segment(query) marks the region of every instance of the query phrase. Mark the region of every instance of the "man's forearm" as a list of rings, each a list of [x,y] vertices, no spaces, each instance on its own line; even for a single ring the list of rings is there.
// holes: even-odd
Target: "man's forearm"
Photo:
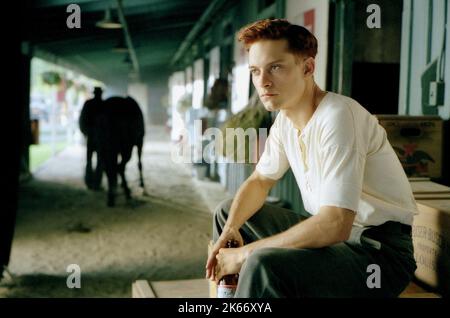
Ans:
[[[245,246],[245,258],[255,250],[266,247],[301,248],[319,248],[329,246],[347,240],[351,229],[352,221],[354,217],[354,213],[350,211],[348,215],[343,214],[329,208],[324,208],[323,212],[309,218],[299,223],[285,231],[270,237],[259,240]]]
[[[267,187],[265,187],[256,179],[249,178],[244,182],[238,190],[236,194],[232,203],[227,221],[224,228],[231,227],[237,230],[253,215],[262,207],[268,194],[269,190]]]

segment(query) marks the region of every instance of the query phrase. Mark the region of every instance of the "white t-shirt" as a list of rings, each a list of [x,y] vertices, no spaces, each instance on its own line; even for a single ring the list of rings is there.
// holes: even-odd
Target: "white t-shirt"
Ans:
[[[262,155],[255,169],[262,175],[278,181],[291,166],[300,190],[305,209],[312,215],[317,214],[321,206],[333,206],[345,208],[356,212],[355,225],[366,226],[379,225],[389,221],[396,221],[411,226],[417,207],[410,184],[398,158],[387,138],[386,132],[375,117],[353,99],[337,94],[328,92],[316,109],[303,131],[299,131],[281,111],[277,116],[272,126]]]

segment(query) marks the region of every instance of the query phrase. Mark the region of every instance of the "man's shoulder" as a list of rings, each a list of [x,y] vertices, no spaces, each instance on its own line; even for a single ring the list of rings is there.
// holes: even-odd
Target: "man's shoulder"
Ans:
[[[343,110],[354,110],[363,111],[366,113],[370,114],[363,105],[362,105],[356,100],[351,97],[335,93],[328,93],[329,97],[329,99],[328,97],[329,103],[327,103],[331,106],[336,105],[342,107],[336,107],[336,111]]]
[[[354,99],[350,97],[335,93],[328,93],[327,99],[323,106],[322,110],[320,113],[323,123],[328,123],[333,122],[341,124],[345,122],[350,121],[360,120],[361,116],[365,117],[371,114],[364,108]]]
[[[318,119],[318,123],[327,124],[338,122],[342,122],[343,120],[347,120],[351,118],[351,105],[353,100],[343,95],[338,94],[334,93],[327,93],[326,99],[324,100],[322,105],[320,106],[320,110],[317,115]]]
[[[328,110],[337,112],[346,111],[350,105],[357,103],[353,98],[343,95],[336,93],[330,92],[329,91],[325,97],[323,97],[327,99],[325,99],[324,108],[328,108]]]

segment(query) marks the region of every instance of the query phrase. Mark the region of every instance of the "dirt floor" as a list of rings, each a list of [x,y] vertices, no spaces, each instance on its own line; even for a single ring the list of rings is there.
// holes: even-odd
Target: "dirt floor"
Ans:
[[[21,185],[18,214],[9,267],[14,280],[0,288],[0,297],[131,297],[131,283],[137,279],[147,279],[152,281],[200,278],[204,276],[204,266],[207,254],[207,243],[211,237],[212,209],[219,202],[228,196],[220,184],[209,181],[200,181],[193,178],[189,165],[173,163],[170,158],[170,140],[162,127],[149,127],[143,157],[144,175],[146,186],[146,195],[138,186],[137,164],[135,156],[128,165],[126,173],[133,192],[133,201],[127,205],[120,189],[116,208],[106,208],[106,191],[88,192],[83,183],[83,173],[85,162],[85,148],[81,145],[72,145],[48,161],[33,174],[33,179]],[[78,264],[81,270],[81,289],[69,289],[66,284],[69,273],[65,271],[70,264]]]

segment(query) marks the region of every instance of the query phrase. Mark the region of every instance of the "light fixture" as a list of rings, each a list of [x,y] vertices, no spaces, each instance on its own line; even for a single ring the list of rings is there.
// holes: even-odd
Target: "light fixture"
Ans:
[[[112,18],[111,16],[111,12],[110,8],[106,8],[108,9],[105,9],[105,15],[103,19],[103,20],[97,22],[96,25],[96,26],[100,28],[111,29],[115,29],[122,28],[122,24],[116,19],[118,18]]]
[[[128,47],[125,45],[123,36],[121,36],[117,44],[112,50],[112,51],[120,53],[128,52]]]

